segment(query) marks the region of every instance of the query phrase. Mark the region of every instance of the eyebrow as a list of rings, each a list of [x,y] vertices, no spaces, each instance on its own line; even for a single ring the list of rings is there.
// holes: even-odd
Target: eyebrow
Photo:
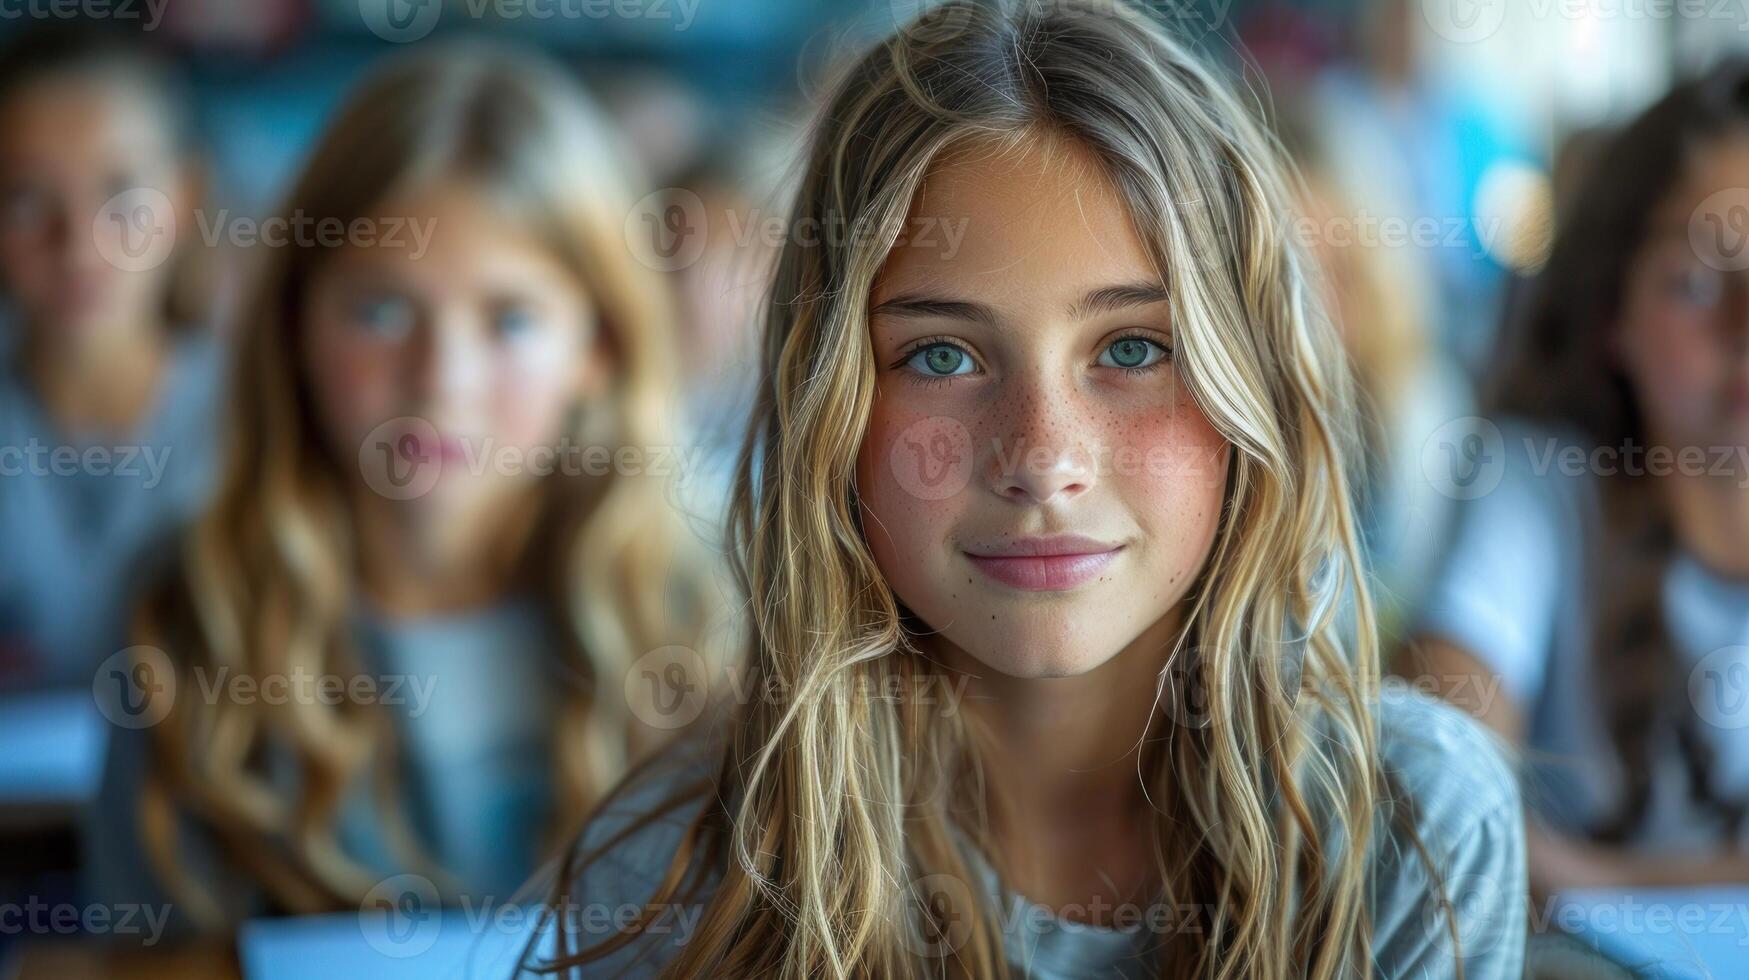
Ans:
[[[974,322],[994,327],[999,319],[990,307],[978,303],[916,295],[902,295],[880,304],[870,311],[870,318],[881,315],[921,318],[936,318]],[[1171,296],[1163,285],[1154,282],[1139,281],[1095,288],[1069,307],[1068,314],[1072,319],[1085,319],[1095,315],[1166,301]]]

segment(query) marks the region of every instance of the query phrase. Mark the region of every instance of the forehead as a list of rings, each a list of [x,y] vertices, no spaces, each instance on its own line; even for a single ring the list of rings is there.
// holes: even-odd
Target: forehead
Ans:
[[[1698,144],[1679,182],[1670,191],[1658,224],[1683,229],[1695,212],[1715,194],[1723,190],[1749,187],[1749,129],[1740,129],[1728,136]],[[1725,203],[1741,205],[1746,195],[1737,189]]]
[[[1159,273],[1137,232],[1127,207],[1099,160],[1085,146],[1061,136],[1040,136],[1009,147],[979,141],[950,150],[935,161],[915,197],[899,244],[890,252],[871,298],[873,304],[920,289],[949,289],[959,297],[1017,311],[1069,305],[1091,288],[1119,281],[1159,281]]]
[[[143,153],[172,153],[166,118],[151,100],[104,76],[54,75],[28,84],[11,95],[0,108],[7,125],[0,131],[0,149],[10,158],[49,156],[77,160],[113,160]]]

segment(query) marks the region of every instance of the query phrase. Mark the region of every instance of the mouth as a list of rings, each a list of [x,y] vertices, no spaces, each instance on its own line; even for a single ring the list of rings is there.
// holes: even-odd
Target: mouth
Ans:
[[[968,550],[964,553],[973,566],[998,584],[1025,591],[1068,591],[1094,579],[1111,565],[1124,546],[1078,536],[1059,536],[1047,538],[1026,538],[1007,541],[1000,544]]]

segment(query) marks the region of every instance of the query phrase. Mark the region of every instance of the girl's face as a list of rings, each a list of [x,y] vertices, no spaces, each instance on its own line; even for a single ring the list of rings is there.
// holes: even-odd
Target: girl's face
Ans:
[[[1066,141],[1042,141],[1006,155],[975,149],[940,160],[915,199],[904,237],[889,257],[870,296],[871,337],[878,383],[870,424],[859,451],[857,481],[865,533],[878,564],[900,601],[948,642],[997,672],[1023,678],[1076,675],[1097,668],[1168,617],[1191,585],[1210,550],[1222,507],[1228,448],[1181,383],[1172,360],[1173,332],[1165,289],[1115,190],[1086,151]]]
[[[0,281],[26,324],[52,333],[55,340],[82,340],[101,329],[147,325],[157,314],[171,275],[168,235],[189,234],[187,176],[159,108],[110,79],[71,75],[42,79],[14,92],[0,109]],[[158,193],[148,196],[122,194],[143,189]]]
[[[1741,272],[1742,261],[1731,262],[1749,242],[1749,193],[1739,189],[1749,186],[1749,137],[1738,136],[1716,141],[1695,157],[1685,180],[1673,190],[1652,218],[1653,233],[1630,268],[1615,350],[1637,394],[1652,440],[1672,446],[1735,447],[1749,445],[1749,273]]]
[[[371,217],[378,232],[338,250],[318,267],[305,294],[302,328],[305,376],[329,445],[343,461],[355,459],[366,487],[450,528],[497,515],[539,476],[564,466],[561,440],[569,408],[592,392],[599,376],[594,307],[582,284],[541,242],[505,221],[484,196],[464,182],[444,181],[389,200]],[[395,229],[424,229],[430,241],[420,245],[418,232]]]

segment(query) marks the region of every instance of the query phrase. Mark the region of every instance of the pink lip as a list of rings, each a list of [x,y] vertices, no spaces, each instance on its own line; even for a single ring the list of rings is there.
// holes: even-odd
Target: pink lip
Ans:
[[[463,441],[455,436],[441,435],[435,440],[415,436],[414,445],[406,447],[419,455],[419,461],[440,460],[445,463],[454,463],[463,461],[466,457]]]
[[[1016,539],[965,552],[972,564],[991,578],[1008,586],[1028,591],[1060,591],[1072,589],[1096,577],[1111,564],[1122,547],[1075,535]]]

